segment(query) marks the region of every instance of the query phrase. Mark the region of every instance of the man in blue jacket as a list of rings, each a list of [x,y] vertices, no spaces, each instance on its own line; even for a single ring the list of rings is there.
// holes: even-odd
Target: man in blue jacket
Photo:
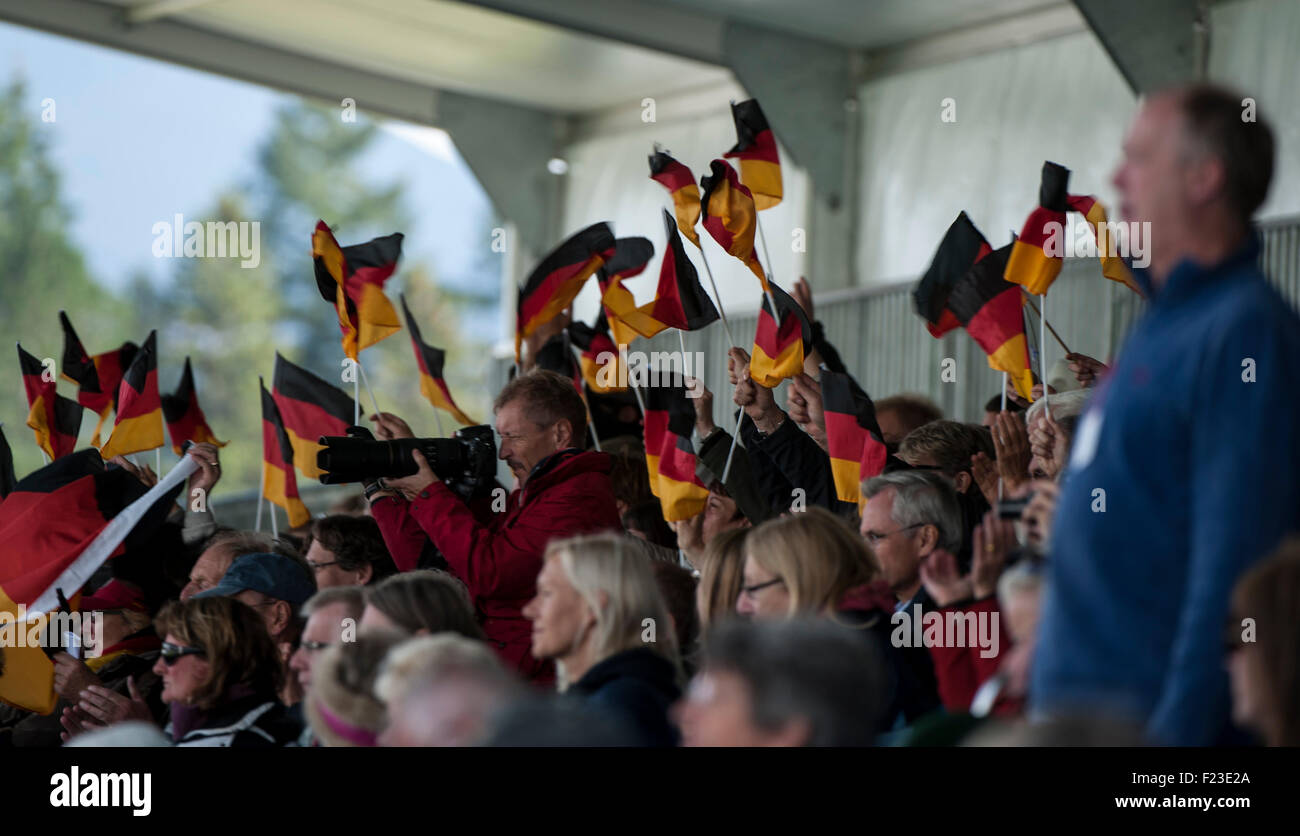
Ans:
[[[1267,195],[1274,162],[1274,135],[1237,94],[1200,85],[1166,92],[1144,103],[1124,142],[1124,160],[1114,177],[1124,219],[1149,224],[1149,268],[1134,270],[1150,301],[1108,377],[1099,385],[1078,427],[1058,503],[1046,594],[1030,690],[1031,715],[1107,711],[1142,724],[1152,743],[1206,746],[1222,739],[1228,723],[1228,692],[1223,664],[1223,642],[1230,590],[1241,574],[1295,528],[1300,502],[1300,317],[1266,281],[1258,266],[1259,245],[1250,220]]]

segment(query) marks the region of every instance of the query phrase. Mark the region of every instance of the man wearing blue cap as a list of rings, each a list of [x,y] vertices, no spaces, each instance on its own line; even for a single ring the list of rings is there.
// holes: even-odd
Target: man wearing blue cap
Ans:
[[[303,603],[315,593],[315,584],[308,570],[288,556],[271,553],[253,553],[237,558],[215,586],[192,596],[196,598],[222,596],[234,598],[258,611],[261,615],[286,664],[297,644],[301,627],[299,611]],[[290,706],[301,698],[301,691],[295,676],[286,676],[281,700]]]

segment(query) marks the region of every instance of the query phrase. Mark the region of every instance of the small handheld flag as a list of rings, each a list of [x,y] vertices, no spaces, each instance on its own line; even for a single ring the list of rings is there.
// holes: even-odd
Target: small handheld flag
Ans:
[[[883,472],[888,457],[888,453],[876,416],[873,402],[852,377],[846,374],[822,370],[820,381],[826,427],[827,450],[831,460],[832,471],[838,497],[844,502],[860,503],[862,482]]]
[[[1049,161],[1043,164],[1040,187],[1039,206],[1031,212],[1023,227],[1019,238],[1014,243],[1006,265],[1005,280],[1023,286],[1027,292],[1036,295],[1044,294],[1060,273],[1063,263],[1065,227],[1065,214],[1068,208],[1067,189],[1070,171],[1063,167]]]
[[[751,99],[731,105],[737,136],[737,144],[723,156],[739,160],[741,180],[752,194],[756,208],[760,211],[776,206],[781,202],[783,195],[781,169],[778,149],[774,136],[762,111],[755,99]]]
[[[294,452],[275,401],[259,377],[262,407],[263,464],[263,497],[286,511],[291,527],[298,527],[310,520],[311,515],[299,495],[294,470]]]
[[[115,424],[109,438],[100,451],[104,459],[157,448],[164,444],[163,417],[157,381],[156,331],[151,333],[135,355],[119,386]]]
[[[948,303],[950,309],[971,336],[987,354],[990,367],[1007,373],[1021,396],[1030,400],[1033,383],[1022,309],[1022,292],[1020,287],[1005,280],[1002,275],[1015,243],[997,250],[977,263],[953,288]]]
[[[750,376],[754,383],[772,389],[784,379],[800,374],[812,341],[812,329],[802,308],[778,285],[771,283],[770,294],[764,295],[756,329],[750,364]],[[773,312],[768,298],[775,302],[777,310]]]
[[[759,279],[764,291],[768,291],[768,280],[754,249],[754,242],[757,219],[754,199],[748,188],[741,184],[734,169],[724,160],[713,160],[710,165],[711,174],[702,176],[701,183],[704,228],[725,251],[744,262]]]
[[[335,305],[342,337],[342,347],[348,357],[356,361],[361,350],[390,336],[401,328],[396,312],[383,292],[383,286],[394,272],[401,253],[403,235],[398,233],[376,238],[362,244],[340,247],[329,227],[319,220],[312,236],[312,249],[316,281],[322,297]]]
[[[420,392],[436,408],[447,412],[463,425],[472,425],[476,423],[462,412],[452,397],[443,375],[445,351],[423,342],[420,330],[411,313],[404,297],[400,296],[400,300],[407,328],[411,335],[414,350],[420,372]]]
[[[77,403],[57,394],[57,381],[44,379],[45,368],[37,358],[24,350],[18,344],[17,348],[24,388],[29,406],[29,411],[26,423],[34,431],[36,442],[52,461],[72,452],[75,447],[82,417],[82,407]]]
[[[601,222],[590,226],[576,233],[547,255],[530,275],[518,295],[516,333],[516,361],[520,360],[523,340],[570,305],[588,279],[615,254],[615,239],[608,223]]]
[[[916,310],[926,321],[929,331],[936,339],[961,325],[948,307],[948,299],[953,286],[981,259],[992,252],[992,248],[963,210],[948,229],[929,267],[912,293]]]
[[[303,475],[309,478],[319,478],[323,472],[317,465],[317,452],[323,447],[316,442],[321,436],[343,436],[354,419],[356,403],[352,397],[311,372],[286,360],[277,351],[273,376],[272,398],[275,403],[281,425],[292,449],[292,457],[284,460],[293,463]]]
[[[223,448],[227,443],[216,439],[198,402],[190,360],[187,355],[181,379],[175,392],[161,397],[162,409],[172,443],[173,452],[177,455],[182,455],[184,442],[210,443]]]
[[[676,223],[680,232],[699,248],[700,240],[696,227],[701,215],[701,193],[690,170],[665,152],[656,148],[655,153],[649,157],[649,163],[651,178],[669,190],[674,206]]]

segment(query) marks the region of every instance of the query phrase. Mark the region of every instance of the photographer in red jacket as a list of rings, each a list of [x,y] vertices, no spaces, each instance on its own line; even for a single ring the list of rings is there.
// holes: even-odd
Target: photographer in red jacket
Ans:
[[[420,471],[413,476],[384,480],[386,490],[372,496],[371,507],[393,559],[402,571],[413,569],[427,540],[444,556],[450,571],[466,584],[485,632],[500,654],[529,679],[548,680],[554,675],[549,664],[534,659],[530,653],[531,625],[520,611],[535,594],[535,582],[549,540],[621,528],[609,478],[612,459],[605,453],[583,451],[587,411],[571,380],[552,372],[536,369],[509,382],[495,400],[496,430],[500,440],[498,455],[514,472],[518,486],[502,503],[499,494],[471,508],[436,476],[421,452],[412,452]],[[382,438],[411,437],[413,433],[403,420],[385,412],[375,417],[377,435]]]

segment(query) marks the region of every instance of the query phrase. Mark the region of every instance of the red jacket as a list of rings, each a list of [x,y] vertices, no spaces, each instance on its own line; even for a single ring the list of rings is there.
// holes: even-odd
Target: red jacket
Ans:
[[[549,679],[551,667],[531,656],[531,624],[522,614],[522,609],[535,594],[535,583],[548,542],[581,534],[622,529],[609,478],[612,460],[608,453],[561,451],[530,477],[523,488],[509,494],[504,512],[470,508],[440,481],[435,481],[410,503],[392,498],[376,501],[371,509],[397,567],[404,572],[415,568],[425,540],[431,540],[446,560],[452,573],[466,584],[485,632],[500,654],[528,679]]]
[[[996,626],[998,633],[998,651],[992,657],[985,657],[982,650],[969,640],[961,647],[929,646],[941,698],[949,713],[968,713],[974,697],[982,684],[997,673],[1010,642],[1009,632],[1003,628],[999,616]],[[1000,615],[996,597],[989,597],[973,602],[933,610],[944,619],[951,612],[996,614]],[[1002,695],[994,705],[992,713],[1000,716],[1018,714],[1020,709],[1020,702]]]

